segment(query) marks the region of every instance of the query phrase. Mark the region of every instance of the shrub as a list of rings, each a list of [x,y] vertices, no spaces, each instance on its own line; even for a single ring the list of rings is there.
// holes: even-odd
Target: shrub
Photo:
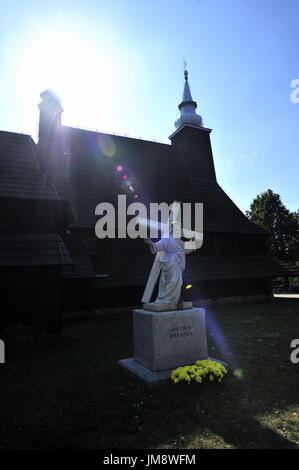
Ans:
[[[31,327],[22,325],[11,325],[4,329],[3,334],[3,338],[7,346],[12,348],[21,349],[27,346],[31,345],[36,342],[36,337]]]

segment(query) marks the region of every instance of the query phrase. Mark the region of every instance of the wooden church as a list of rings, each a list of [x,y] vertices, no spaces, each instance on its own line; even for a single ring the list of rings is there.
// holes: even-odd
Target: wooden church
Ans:
[[[202,247],[187,258],[182,295],[186,300],[220,299],[230,297],[248,298],[258,295],[271,295],[273,276],[290,276],[289,269],[267,255],[266,248],[267,233],[263,229],[249,221],[217,183],[210,138],[211,129],[204,127],[201,116],[196,113],[197,104],[192,98],[188,81],[188,74],[185,70],[185,82],[179,118],[175,123],[176,131],[169,137],[171,145],[68,127],[61,124],[62,107],[60,99],[51,89],[41,93],[39,132],[39,139],[37,144],[27,135],[0,131],[0,198],[1,224],[0,267],[2,284],[0,329],[7,324],[21,323],[58,329],[62,311],[89,310],[108,306],[135,305],[140,302],[153,259],[142,239],[98,239],[95,234],[96,217],[95,208],[101,202],[109,202],[116,206],[119,194],[127,195],[127,204],[137,200],[147,205],[151,202],[203,202],[204,243]],[[193,287],[186,290],[186,285]]]

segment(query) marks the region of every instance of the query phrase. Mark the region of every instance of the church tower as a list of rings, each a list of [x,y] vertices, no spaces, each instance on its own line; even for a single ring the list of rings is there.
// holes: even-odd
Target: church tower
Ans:
[[[216,177],[210,138],[211,129],[204,128],[202,117],[196,113],[197,103],[192,98],[188,80],[188,71],[184,70],[185,81],[182,102],[179,104],[180,116],[175,122],[176,131],[169,137],[172,144],[184,158],[187,169],[190,176],[207,180],[216,181]]]
[[[63,110],[61,103],[61,100],[55,92],[51,89],[47,89],[40,94],[41,100],[38,106],[40,111],[39,124],[39,138],[37,147],[38,149],[38,157],[41,168],[47,173],[49,166],[60,163],[61,161],[62,150],[61,135],[61,117]]]

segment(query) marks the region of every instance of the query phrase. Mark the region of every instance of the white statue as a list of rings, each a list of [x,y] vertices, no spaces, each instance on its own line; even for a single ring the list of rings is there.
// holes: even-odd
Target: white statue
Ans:
[[[184,242],[178,238],[174,238],[172,232],[170,232],[168,238],[163,238],[154,244],[150,239],[145,239],[145,242],[149,244],[152,254],[156,254],[159,252],[163,252],[159,260],[161,264],[161,272],[159,285],[158,296],[154,303],[157,304],[170,304],[174,305],[178,304],[181,296],[181,289],[183,281],[182,274],[185,268],[185,255]]]
[[[162,238],[159,242],[153,243],[149,238],[145,238],[145,242],[149,245],[152,253],[156,255],[143,295],[142,300],[144,309],[155,311],[162,311],[192,308],[192,302],[185,302],[181,297],[181,288],[183,283],[182,274],[185,268],[185,255],[190,253],[201,247],[203,239],[203,232],[193,231],[187,228],[181,227],[180,220],[180,202],[174,201],[171,206],[171,210],[168,222],[164,226]],[[158,296],[154,302],[151,302],[151,298],[160,273]],[[140,217],[138,223],[147,227],[149,221]],[[187,243],[180,239],[180,235],[190,241]]]

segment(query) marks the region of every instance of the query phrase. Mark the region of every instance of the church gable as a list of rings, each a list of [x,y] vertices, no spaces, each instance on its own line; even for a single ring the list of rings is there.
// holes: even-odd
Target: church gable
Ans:
[[[250,222],[226,194],[216,181],[200,178],[195,178],[188,169],[178,150],[175,146],[72,128],[63,127],[64,150],[61,167],[56,166],[50,169],[50,174],[61,196],[65,199],[70,200],[75,216],[74,225],[94,227],[97,219],[94,213],[95,206],[101,202],[110,202],[117,205],[117,194],[126,194],[129,203],[134,201],[134,195],[137,194],[137,200],[146,204],[150,202],[165,202],[170,203],[174,200],[193,203],[198,202],[204,202],[204,231],[248,233],[256,233],[265,234],[264,230]],[[134,189],[133,193],[126,184],[128,179],[131,183]],[[118,174],[117,166],[121,166],[123,170]],[[127,175],[127,180],[121,178]]]

